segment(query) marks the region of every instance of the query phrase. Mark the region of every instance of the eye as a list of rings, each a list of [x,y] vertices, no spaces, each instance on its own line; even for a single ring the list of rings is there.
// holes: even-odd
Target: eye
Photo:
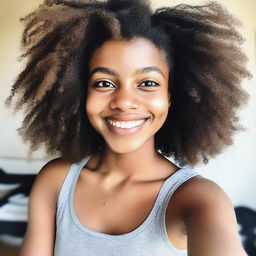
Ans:
[[[111,82],[104,80],[100,81],[98,81],[93,84],[92,87],[99,88],[115,88],[115,85]]]
[[[146,80],[148,81],[145,81],[139,84],[139,86],[144,87],[155,87],[159,86],[159,83],[155,82],[151,80]]]

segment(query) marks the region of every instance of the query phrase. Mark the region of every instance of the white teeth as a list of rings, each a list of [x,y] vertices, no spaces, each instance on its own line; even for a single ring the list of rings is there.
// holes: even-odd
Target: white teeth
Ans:
[[[108,119],[106,120],[112,125],[119,128],[126,128],[126,129],[128,128],[129,129],[140,125],[145,122],[145,119],[141,120],[131,121],[115,121]]]

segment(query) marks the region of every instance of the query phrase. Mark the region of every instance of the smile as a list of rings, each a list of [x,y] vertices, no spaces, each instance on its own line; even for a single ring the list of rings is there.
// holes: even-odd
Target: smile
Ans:
[[[136,127],[140,125],[146,121],[146,119],[139,120],[129,121],[118,121],[107,119],[109,120],[107,120],[110,125],[120,128],[125,129],[130,129]]]
[[[146,118],[144,119],[136,120],[124,121],[118,120],[106,119],[107,126],[111,132],[117,135],[131,135],[139,132],[147,122],[149,119],[150,118]]]

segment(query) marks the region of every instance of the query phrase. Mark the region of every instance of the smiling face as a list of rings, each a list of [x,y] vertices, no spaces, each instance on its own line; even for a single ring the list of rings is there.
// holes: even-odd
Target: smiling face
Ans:
[[[169,105],[168,81],[169,71],[165,53],[148,40],[141,38],[137,38],[130,41],[116,40],[111,40],[107,41],[99,48],[95,51],[90,60],[89,67],[89,73],[88,90],[86,102],[86,111],[91,124],[104,139],[107,146],[113,151],[119,153],[126,153],[133,152],[146,145],[153,145],[155,133],[159,130],[165,121],[168,113]]]

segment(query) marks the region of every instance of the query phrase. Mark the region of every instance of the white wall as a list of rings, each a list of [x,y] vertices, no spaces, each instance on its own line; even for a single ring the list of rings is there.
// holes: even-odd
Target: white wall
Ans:
[[[235,205],[246,205],[256,209],[256,188],[255,184],[256,178],[256,159],[255,155],[256,151],[256,89],[255,85],[256,63],[256,20],[255,16],[256,6],[256,0],[220,0],[219,2],[226,6],[231,12],[241,20],[244,25],[240,32],[246,37],[246,41],[243,47],[249,57],[249,62],[248,67],[255,77],[249,81],[244,81],[244,87],[250,93],[251,97],[250,101],[247,107],[241,111],[241,121],[244,126],[247,127],[247,131],[236,135],[234,145],[228,148],[223,154],[209,162],[207,166],[198,167],[198,171],[202,173],[205,177],[211,178],[221,185],[228,194]],[[24,1],[12,0],[1,0],[0,7],[0,29],[1,33],[0,44],[0,116],[1,123],[0,130],[0,167],[10,172],[17,172],[22,171],[37,172],[45,162],[43,150],[36,152],[30,162],[24,161],[28,147],[24,144],[18,136],[16,130],[21,124],[22,118],[22,114],[11,115],[11,111],[4,106],[4,100],[9,94],[10,88],[18,73],[23,65],[16,60],[19,55],[19,42],[22,30],[22,26],[18,19],[39,4],[40,0],[28,0]],[[155,7],[176,5],[180,3],[193,4],[205,3],[197,0],[186,1],[170,0],[154,0],[151,4]]]

